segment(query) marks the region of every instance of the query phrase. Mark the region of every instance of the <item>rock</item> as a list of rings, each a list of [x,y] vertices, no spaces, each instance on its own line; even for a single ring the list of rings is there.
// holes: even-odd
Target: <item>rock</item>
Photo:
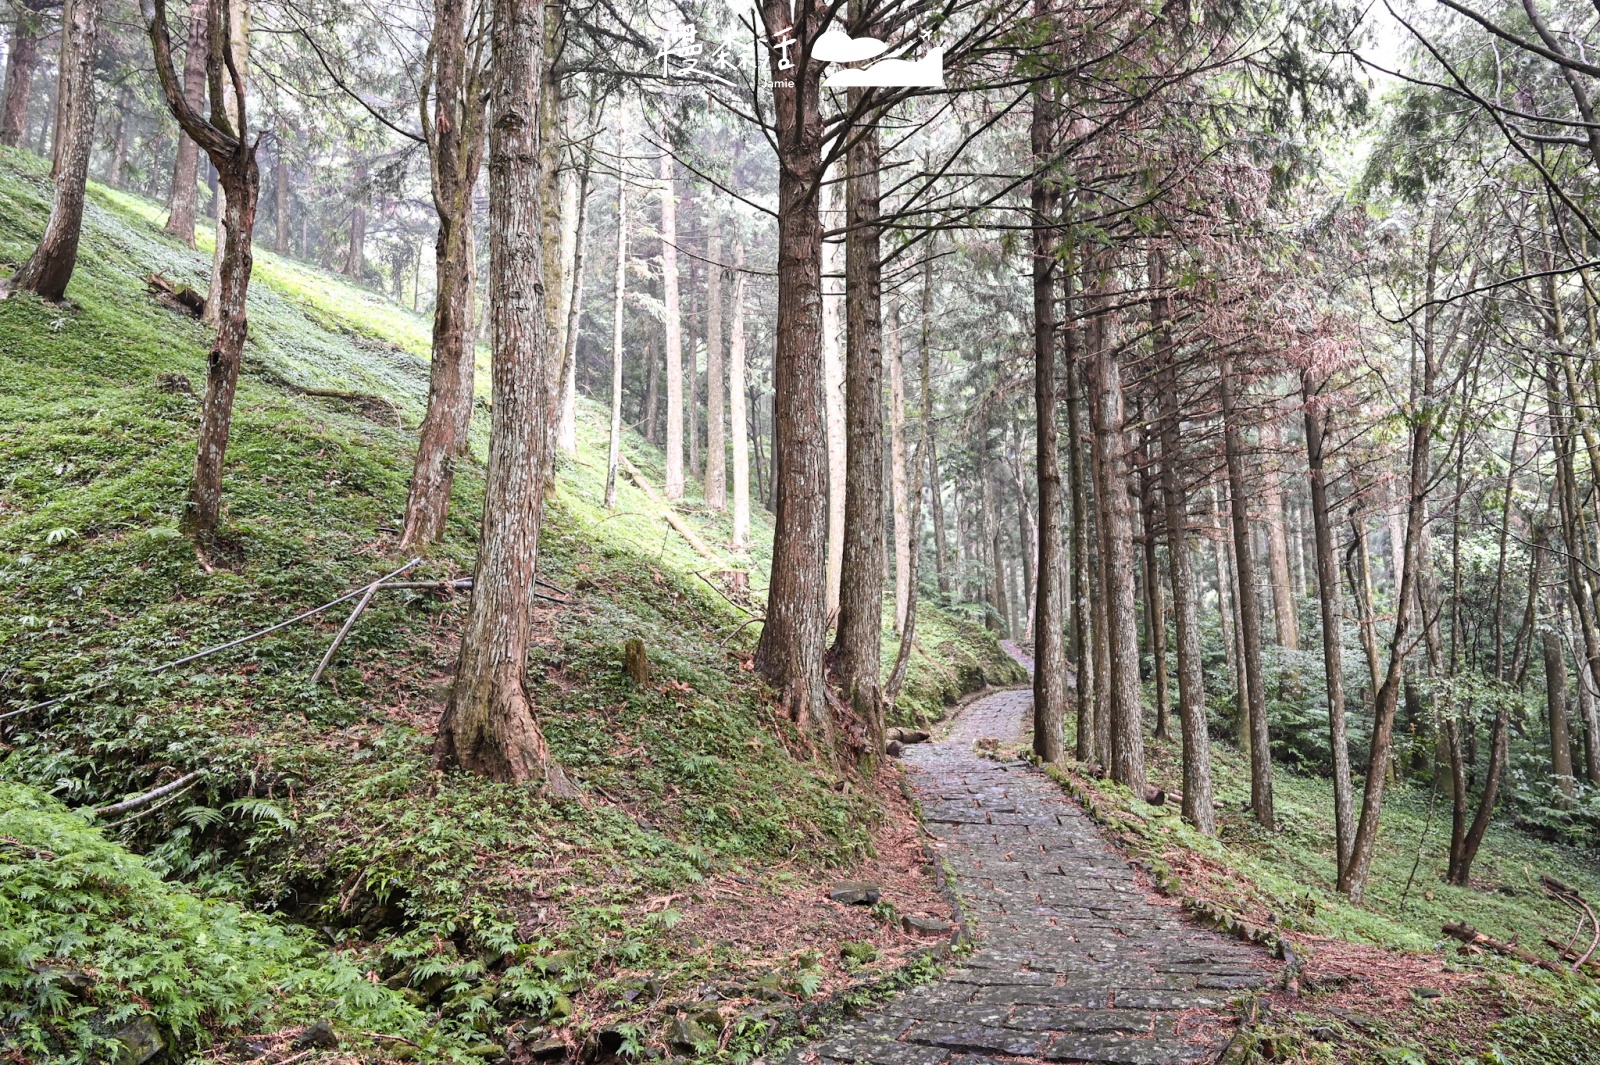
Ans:
[[[28,967],[33,973],[59,986],[75,996],[80,996],[94,986],[95,978],[86,973],[69,965],[35,963]]]
[[[142,1065],[165,1049],[166,1044],[153,1018],[145,1015],[129,1023],[114,1033],[113,1038],[122,1045],[117,1057],[117,1065]]]
[[[265,1043],[240,1037],[229,1044],[229,1053],[241,1060],[254,1060],[262,1057],[268,1053],[271,1048]]]
[[[708,1031],[718,1033],[722,1031],[725,1022],[720,1010],[711,1006],[703,1006],[697,1010],[689,1012],[689,1016],[692,1021]]]
[[[322,1049],[331,1049],[339,1046],[339,1041],[328,1019],[321,1019],[303,1030],[293,1041],[293,1047],[298,1050],[315,1048]]]
[[[553,1060],[565,1056],[567,1052],[567,1044],[559,1038],[552,1037],[526,1044],[522,1048],[524,1054],[532,1060]]]
[[[695,1055],[699,1048],[715,1042],[715,1037],[694,1020],[682,1015],[673,1018],[668,1024],[664,1039],[669,1049],[687,1055]]]
[[[902,917],[901,922],[902,927],[905,932],[916,935],[948,935],[952,928],[951,923],[942,919],[906,915]]]
[[[843,882],[836,885],[829,893],[829,898],[833,901],[848,905],[870,906],[875,904],[881,899],[882,893],[878,886],[863,882]]]
[[[891,757],[896,757],[900,756],[903,750],[903,745],[897,740],[890,740],[886,745],[886,754]]]
[[[919,729],[899,727],[894,727],[887,730],[887,738],[905,745],[927,742],[930,737],[929,731]]]
[[[467,1050],[468,1055],[484,1060],[496,1060],[504,1057],[506,1052],[505,1047],[499,1044],[490,1043],[471,1045]]]
[[[639,638],[631,638],[626,643],[624,649],[624,670],[636,688],[643,688],[648,684],[650,671],[648,658],[644,642]]]

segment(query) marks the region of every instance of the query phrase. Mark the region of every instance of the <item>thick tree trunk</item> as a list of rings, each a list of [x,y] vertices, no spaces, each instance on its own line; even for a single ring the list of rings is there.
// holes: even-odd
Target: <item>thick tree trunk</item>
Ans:
[[[524,685],[542,511],[544,454],[551,438],[547,424],[553,386],[547,321],[543,209],[541,96],[544,89],[545,4],[525,0],[495,0],[492,29],[495,58],[489,129],[490,276],[493,334],[491,438],[481,535],[456,678],[437,733],[437,761],[505,781],[541,780],[557,796],[575,792],[548,750]]]
[[[614,304],[612,344],[611,404],[607,468],[603,503],[606,510],[616,507],[616,493],[622,425],[624,339],[624,314],[626,290],[628,217],[627,212],[627,177],[619,174],[617,198],[617,237],[615,263]],[[619,124],[617,158],[625,158],[624,124]]]
[[[663,152],[660,161],[663,287],[663,311],[665,319],[665,379],[666,395],[665,496],[669,501],[681,499],[685,491],[682,347],[676,216],[676,190],[673,159],[669,152]]]
[[[0,93],[0,146],[21,147],[27,131],[32,81],[37,66],[39,46],[45,35],[41,15],[44,3],[36,1],[18,5],[13,23],[3,89]]]
[[[847,483],[848,479],[846,374],[845,357],[841,344],[845,291],[850,282],[840,275],[845,273],[845,240],[825,242],[823,249],[822,342],[826,395],[828,481],[828,519],[826,569],[827,592],[826,609],[830,618],[838,618],[844,563]],[[824,228],[843,228],[848,219],[844,185],[836,181],[824,188]]]
[[[1272,772],[1261,660],[1261,632],[1248,521],[1243,457],[1237,421],[1235,385],[1231,360],[1224,356],[1220,366],[1219,388],[1224,422],[1225,449],[1230,491],[1230,505],[1237,572],[1237,594],[1243,655],[1243,672],[1246,682],[1252,773],[1251,808],[1258,821],[1270,829],[1274,824]]]
[[[1311,505],[1315,534],[1315,555],[1329,721],[1334,793],[1336,871],[1344,869],[1349,859],[1353,829],[1352,790],[1342,671],[1340,585],[1328,499],[1325,466],[1326,416],[1309,373],[1303,377],[1304,413]]]
[[[1187,535],[1187,509],[1181,461],[1181,418],[1176,367],[1171,336],[1164,253],[1157,249],[1150,257],[1151,312],[1160,380],[1158,390],[1160,460],[1175,627],[1177,642],[1178,704],[1183,753],[1183,817],[1203,834],[1215,835],[1216,829],[1210,762],[1210,745],[1204,698],[1204,680],[1197,607]]]
[[[1567,673],[1564,654],[1559,635],[1547,628],[1542,635],[1542,643],[1546,682],[1547,725],[1549,736],[1551,770],[1555,787],[1566,801],[1570,802],[1575,794],[1575,789],[1567,697]]]
[[[726,374],[724,365],[723,288],[725,269],[721,264],[722,248],[719,234],[714,230],[708,247],[709,269],[708,287],[706,397],[706,460],[704,478],[704,499],[707,506],[718,511],[726,509],[727,441],[724,422],[725,416]],[[734,438],[739,448],[743,446],[737,431]]]
[[[1096,492],[1107,555],[1104,562],[1107,627],[1103,634],[1108,651],[1111,728],[1110,768],[1114,779],[1142,797],[1145,784],[1138,632],[1134,582],[1135,567],[1131,503],[1128,492],[1130,463],[1120,363],[1115,347],[1100,342],[1092,353],[1096,399],[1094,405],[1096,439],[1101,442],[1102,458]]]
[[[883,748],[883,699],[880,687],[885,518],[884,513],[883,345],[879,213],[879,142],[876,127],[861,131],[847,158],[846,215],[850,227],[845,237],[846,307],[845,391],[843,437],[846,442],[841,580],[837,631],[831,654],[835,677],[853,712],[867,730],[867,752],[874,758]],[[859,101],[861,90],[852,90],[852,99]]]
[[[94,139],[96,108],[94,69],[99,30],[100,0],[68,0],[63,10],[57,96],[63,104],[61,167],[55,178],[54,201],[46,228],[37,248],[5,284],[9,292],[28,291],[49,302],[61,302],[76,265],[89,164]]]
[[[730,321],[731,327],[729,358],[729,430],[732,447],[732,548],[739,553],[748,550],[750,525],[749,429],[747,425],[744,308],[745,279],[742,269],[742,247],[736,250],[734,283]]]
[[[428,403],[419,434],[418,450],[410,485],[401,542],[407,548],[432,544],[443,536],[457,457],[465,453],[475,390],[475,250],[472,229],[472,203],[483,152],[484,120],[478,78],[467,70],[467,5],[464,0],[438,0],[431,42],[436,104],[431,129],[430,156],[432,192],[438,224],[435,247],[436,284]]]
[[[1033,752],[1043,761],[1056,764],[1065,758],[1064,729],[1070,679],[1066,657],[1061,523],[1062,492],[1056,419],[1058,399],[1056,379],[1056,243],[1052,228],[1059,210],[1059,196],[1055,186],[1039,175],[1031,188],[1034,399],[1036,426],[1035,455],[1038,501],[1038,556],[1034,571],[1033,656]],[[1041,81],[1033,91],[1031,145],[1036,167],[1053,156],[1057,106],[1050,87]],[[1050,0],[1036,0],[1035,13],[1048,16]]]

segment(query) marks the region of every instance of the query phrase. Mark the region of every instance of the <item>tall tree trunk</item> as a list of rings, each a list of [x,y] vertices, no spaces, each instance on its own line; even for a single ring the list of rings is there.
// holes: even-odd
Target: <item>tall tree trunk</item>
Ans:
[[[624,315],[626,291],[628,217],[627,212],[627,175],[619,173],[617,199],[617,236],[615,266],[611,392],[611,409],[606,477],[603,503],[606,510],[615,508],[622,425],[624,340]],[[624,134],[625,122],[618,126],[618,159],[626,158]]]
[[[686,423],[687,469],[686,476],[700,476],[702,481],[702,501],[704,501],[704,470],[700,448],[698,404],[700,374],[697,333],[699,318],[698,260],[691,260],[689,271],[689,308],[685,330],[687,365],[684,402]]]
[[[123,184],[123,175],[126,164],[128,150],[130,118],[129,114],[130,96],[128,89],[124,86],[118,95],[116,129],[112,153],[106,183],[115,188],[121,188]]]
[[[587,262],[587,224],[592,172],[588,155],[578,178],[578,194],[570,286],[567,298],[567,309],[562,366],[561,407],[557,439],[558,446],[569,455],[577,455],[576,417],[577,397],[576,365],[582,317],[585,273]]]
[[[1129,450],[1119,356],[1100,331],[1090,356],[1094,379],[1094,431],[1100,450],[1099,474],[1095,487],[1105,555],[1103,566],[1107,625],[1103,633],[1109,666],[1110,722],[1110,768],[1114,779],[1142,797],[1146,780],[1142,734],[1142,714],[1137,617],[1135,604],[1132,511],[1128,492]]]
[[[1021,623],[1017,630],[1024,640],[1032,641],[1036,590],[1035,569],[1038,553],[1038,535],[1024,470],[1023,437],[1019,426],[1013,418],[1012,431],[1017,446],[1011,452],[1012,485],[1016,499],[1022,580],[1022,586],[1019,592],[1019,606],[1021,613]]]
[[[1309,372],[1302,376],[1304,399],[1303,417],[1305,426],[1311,506],[1315,535],[1315,554],[1333,773],[1336,857],[1336,873],[1348,864],[1353,830],[1352,789],[1342,672],[1340,585],[1328,499],[1325,466],[1325,444],[1327,432],[1327,414],[1317,393],[1318,388]]]
[[[1196,600],[1187,535],[1187,505],[1182,472],[1179,468],[1181,450],[1181,423],[1176,362],[1173,351],[1164,252],[1157,248],[1150,256],[1151,314],[1160,382],[1157,390],[1161,471],[1176,637],[1179,712],[1183,754],[1183,817],[1204,834],[1215,835],[1216,825],[1210,763],[1210,745],[1204,698],[1204,678]]]
[[[419,433],[418,450],[410,483],[401,542],[407,548],[434,543],[443,536],[457,457],[466,451],[475,390],[476,347],[474,326],[476,277],[472,214],[474,191],[483,156],[485,129],[480,76],[468,67],[467,0],[437,0],[431,42],[435,104],[432,121],[422,123],[429,136],[431,190],[438,224],[435,246],[435,296],[428,404]]]
[[[274,173],[275,221],[274,250],[281,255],[288,255],[290,251],[289,204],[291,179],[284,142],[286,134],[284,127],[279,125]],[[413,311],[416,306],[418,284],[413,285]],[[420,268],[421,251],[418,247],[416,265]]]
[[[1210,487],[1212,522],[1216,535],[1212,542],[1215,574],[1218,599],[1219,627],[1222,634],[1227,668],[1234,698],[1236,722],[1236,747],[1249,759],[1248,683],[1241,664],[1241,647],[1238,637],[1232,536],[1223,513],[1221,485],[1214,483]]]
[[[348,248],[343,274],[359,281],[365,276],[365,246],[367,222],[367,206],[370,196],[367,161],[363,157],[357,161],[351,187],[351,198],[352,202]]]
[[[980,430],[979,473],[981,488],[983,563],[988,576],[986,595],[987,600],[986,623],[1003,638],[1010,636],[1009,625],[1010,612],[1008,605],[1002,555],[996,468],[997,460],[993,454],[989,408],[986,399]]]
[[[826,573],[827,587],[826,610],[831,618],[837,618],[840,608],[844,561],[847,483],[848,479],[846,371],[844,352],[841,347],[842,321],[847,280],[839,275],[845,272],[845,240],[826,241],[823,248],[822,341],[826,396],[828,483],[828,511]],[[836,181],[823,189],[825,228],[842,228],[847,222],[847,206],[840,201],[847,195],[842,185]]]
[[[904,360],[899,334],[899,318],[897,305],[892,313],[886,344],[890,373],[890,482],[893,513],[894,631],[898,634],[903,631],[905,617],[913,591],[910,585],[910,559],[914,540],[910,526],[910,491],[906,431],[906,406]]]
[[[661,447],[663,442],[659,434],[660,424],[660,383],[662,360],[656,347],[657,337],[651,336],[646,338],[643,348],[646,374],[646,384],[640,415],[644,425],[644,434],[647,442]]]
[[[1292,650],[1299,650],[1299,628],[1287,541],[1287,517],[1284,502],[1280,454],[1281,436],[1276,418],[1270,418],[1262,425],[1262,446],[1267,453],[1264,457],[1266,467],[1263,472],[1262,499],[1266,514],[1268,573],[1279,646]]]
[[[708,286],[706,397],[706,460],[704,478],[704,498],[707,506],[718,511],[726,509],[727,437],[725,431],[725,398],[727,394],[726,371],[724,363],[724,301],[723,288],[725,268],[721,263],[723,250],[719,233],[714,228],[707,251],[710,260]],[[737,432],[734,438],[738,447],[744,447]]]
[[[448,704],[439,724],[435,750],[437,761],[505,781],[541,780],[557,797],[576,793],[547,748],[524,684],[543,497],[544,451],[552,440],[547,424],[553,387],[545,293],[543,136],[548,131],[540,116],[546,62],[545,5],[524,0],[494,0],[492,32],[495,61],[491,89],[489,222],[493,333],[491,443],[486,477],[483,522],[458,667]]]
[[[1146,626],[1153,664],[1156,718],[1154,736],[1159,739],[1169,738],[1168,709],[1169,701],[1166,636],[1166,614],[1157,552],[1155,487],[1149,436],[1147,431],[1141,441],[1142,463],[1138,478],[1142,532]]]
[[[874,759],[883,749],[883,698],[880,686],[883,599],[884,533],[883,325],[882,321],[879,210],[879,139],[875,123],[859,131],[847,155],[845,265],[845,305],[846,327],[844,417],[845,463],[843,531],[838,623],[831,654],[835,676],[853,712],[865,728],[867,753]],[[850,90],[853,106],[859,107],[862,90]]]
[[[9,292],[28,291],[49,302],[60,302],[75,269],[96,115],[96,94],[94,78],[101,0],[68,0],[63,10],[58,80],[58,99],[64,105],[60,156],[62,164],[56,176],[51,214],[39,245],[5,285]]]
[[[1038,556],[1034,571],[1033,656],[1033,751],[1043,762],[1058,763],[1065,758],[1064,730],[1069,682],[1064,634],[1061,525],[1062,491],[1056,418],[1058,399],[1056,379],[1056,243],[1053,230],[1059,211],[1059,192],[1042,174],[1034,178],[1031,191],[1034,400],[1036,427],[1035,454],[1038,501]],[[1058,107],[1051,86],[1041,81],[1034,88],[1030,143],[1036,168],[1054,156]],[[1035,15],[1050,17],[1050,0],[1035,0]]]
[[[1219,388],[1222,408],[1238,588],[1237,593],[1243,656],[1243,671],[1246,681],[1252,775],[1251,798],[1252,811],[1259,822],[1270,829],[1274,824],[1272,769],[1264,694],[1259,611],[1248,523],[1243,457],[1238,428],[1234,379],[1231,360],[1225,356],[1220,363]]]
[[[23,1],[15,10],[3,89],[0,93],[0,146],[21,147],[27,131],[32,81],[37,66],[39,46],[45,35],[41,13],[46,5],[42,0]]]
[[[1080,331],[1072,309],[1073,270],[1070,261],[1062,271],[1065,309],[1063,346],[1067,388],[1066,403],[1068,475],[1072,523],[1068,598],[1070,602],[1072,638],[1071,655],[1075,674],[1076,724],[1075,758],[1086,763],[1095,759],[1096,674],[1090,591],[1089,512],[1082,448]]]
[[[732,548],[739,553],[748,550],[750,523],[749,430],[747,425],[744,308],[745,277],[742,268],[742,245],[735,250],[735,271],[731,315],[731,331],[729,357],[729,431],[732,447]]]
[[[681,500],[685,491],[682,345],[676,217],[676,190],[673,159],[670,152],[663,151],[660,161],[663,288],[663,310],[665,318],[666,394],[665,496],[669,500]]]
[[[1568,680],[1563,650],[1559,636],[1554,631],[1547,629],[1541,634],[1546,680],[1547,725],[1549,734],[1551,770],[1555,786],[1563,798],[1569,802],[1574,798],[1575,791],[1567,696]]]

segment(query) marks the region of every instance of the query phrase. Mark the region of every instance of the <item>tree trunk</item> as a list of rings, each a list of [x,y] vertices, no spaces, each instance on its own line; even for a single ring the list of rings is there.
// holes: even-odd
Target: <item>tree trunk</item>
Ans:
[[[1469,828],[1463,834],[1459,827],[1464,820],[1466,784],[1464,772],[1457,774],[1457,794],[1462,797],[1453,817],[1452,845],[1446,877],[1447,882],[1456,886],[1468,886],[1470,879],[1471,868],[1491,819],[1499,785],[1503,777],[1509,738],[1509,710],[1505,700],[1501,700],[1492,730],[1489,762],[1477,811]]]
[[[624,337],[624,314],[626,290],[627,248],[627,176],[619,173],[617,199],[617,238],[615,264],[611,406],[608,453],[603,507],[610,510],[616,507],[616,487],[622,428]],[[618,159],[626,158],[623,121],[618,127]]]
[[[55,178],[54,198],[50,217],[39,245],[5,285],[9,292],[28,291],[50,302],[60,302],[75,269],[91,151],[93,146],[96,112],[94,72],[100,13],[100,0],[68,0],[63,10],[58,80],[58,99],[64,104],[60,156],[62,164]]]
[[[579,184],[570,287],[568,293],[564,343],[561,403],[557,442],[560,449],[572,456],[577,454],[576,407],[577,392],[576,369],[579,337],[581,330],[585,272],[587,263],[586,246],[588,212],[592,172],[587,155],[578,180]]]
[[[1224,422],[1225,449],[1230,491],[1230,504],[1237,574],[1237,593],[1250,738],[1251,768],[1251,809],[1258,821],[1270,830],[1274,825],[1272,772],[1261,660],[1261,633],[1248,522],[1242,448],[1239,437],[1231,360],[1225,356],[1220,363],[1219,389]]]
[[[1150,257],[1151,314],[1160,382],[1157,390],[1161,471],[1175,625],[1179,713],[1183,752],[1182,816],[1205,835],[1216,835],[1216,820],[1212,797],[1209,736],[1204,699],[1204,675],[1197,610],[1187,537],[1187,506],[1180,462],[1181,424],[1176,362],[1173,352],[1164,253],[1158,249]]]
[[[123,175],[127,158],[129,135],[129,118],[130,96],[125,86],[118,94],[116,130],[107,179],[107,183],[114,188],[121,188],[123,184]]]
[[[834,675],[853,712],[865,728],[868,756],[875,758],[883,749],[883,712],[880,685],[883,598],[884,536],[883,324],[882,320],[879,211],[879,140],[875,124],[859,131],[847,157],[845,264],[846,328],[844,417],[845,463],[843,530],[838,625],[831,653]],[[851,90],[851,100],[859,104],[861,90]]]
[[[3,91],[0,95],[0,146],[21,147],[26,134],[33,76],[37,66],[39,46],[45,35],[40,13],[44,4],[24,2],[17,7],[9,49]]]
[[[465,453],[475,390],[475,254],[472,213],[475,186],[482,159],[485,127],[478,76],[468,70],[467,11],[465,0],[441,0],[436,4],[431,46],[436,103],[429,144],[433,201],[438,219],[435,259],[436,283],[428,405],[420,428],[418,450],[409,489],[401,545],[408,548],[432,544],[443,537],[457,456]]]
[[[1022,586],[1019,593],[1019,604],[1021,611],[1021,625],[1016,629],[1024,640],[1032,641],[1036,590],[1035,568],[1038,554],[1038,535],[1024,470],[1023,437],[1019,426],[1013,418],[1012,431],[1017,446],[1011,452],[1012,486],[1014,490],[1019,523],[1018,532],[1022,573]]]
[[[990,411],[986,403],[982,415],[978,472],[981,482],[983,563],[988,575],[986,597],[989,604],[985,614],[988,627],[1004,638],[1009,637],[1009,611],[1002,558],[998,495],[995,483],[997,475],[990,430]]]
[[[888,351],[890,371],[890,479],[893,518],[894,612],[892,623],[896,634],[903,632],[904,620],[913,591],[910,585],[910,557],[914,543],[910,526],[910,491],[906,431],[906,406],[904,360],[899,335],[899,318],[897,309],[892,313],[885,345]]]
[[[1072,626],[1072,655],[1077,706],[1075,756],[1081,762],[1095,761],[1097,671],[1092,624],[1088,527],[1090,520],[1082,449],[1080,333],[1072,309],[1072,267],[1070,261],[1062,271],[1064,300],[1067,305],[1063,343],[1067,390],[1066,403],[1068,474],[1072,520],[1070,586],[1069,595]]]
[[[1064,634],[1061,530],[1062,494],[1056,414],[1058,401],[1056,378],[1056,243],[1052,228],[1059,212],[1059,195],[1056,187],[1041,175],[1034,178],[1031,191],[1034,400],[1036,423],[1035,457],[1038,499],[1038,556],[1034,571],[1033,656],[1033,751],[1043,762],[1058,763],[1065,758],[1064,730],[1069,682]],[[1036,168],[1053,157],[1058,108],[1050,85],[1040,81],[1033,90],[1031,146]],[[1035,0],[1035,14],[1049,15],[1049,0]]]
[[[1348,864],[1353,830],[1352,789],[1342,672],[1340,586],[1324,467],[1327,418],[1309,372],[1303,376],[1304,414],[1311,505],[1315,536],[1315,555],[1329,721],[1334,793],[1336,873]]]
[[[726,492],[727,442],[724,423],[724,399],[727,387],[724,363],[723,288],[725,269],[721,264],[722,248],[719,232],[713,230],[708,249],[708,256],[710,260],[708,284],[706,399],[706,460],[704,476],[704,499],[707,506],[720,512],[726,508]],[[742,447],[742,426],[735,433],[736,446]]]
[[[343,271],[348,276],[359,281],[365,277],[365,246],[367,219],[367,205],[370,195],[367,161],[361,158],[357,163],[351,187],[351,197],[352,203],[348,249]]]
[[[729,430],[732,446],[732,480],[733,484],[732,547],[736,552],[748,551],[750,523],[749,429],[747,425],[744,308],[745,279],[742,269],[742,245],[735,250],[735,270],[731,317],[731,331],[729,357]]]
[[[1157,550],[1155,488],[1148,434],[1146,433],[1141,446],[1143,461],[1138,478],[1141,514],[1144,576],[1144,599],[1146,610],[1146,629],[1153,662],[1156,718],[1154,736],[1159,739],[1169,738],[1168,721],[1169,692],[1166,659],[1166,616]]]
[[[450,698],[438,728],[435,751],[438,761],[504,781],[541,780],[557,796],[575,793],[547,748],[524,684],[542,510],[544,455],[551,438],[547,424],[552,386],[547,321],[543,208],[541,96],[544,90],[545,5],[524,0],[494,0],[492,32],[495,60],[491,90],[489,219],[493,333],[491,443],[486,477],[483,521],[460,658]]]
[[[826,570],[827,590],[826,609],[830,618],[837,618],[840,609],[845,549],[846,502],[849,462],[847,452],[847,414],[845,354],[841,348],[841,320],[847,282],[843,277],[846,239],[825,242],[823,249],[822,342],[826,395],[828,483],[828,520]],[[847,222],[847,206],[840,203],[846,193],[837,181],[823,189],[825,228],[840,228]]]
[[[673,160],[670,152],[663,151],[660,160],[660,174],[663,286],[663,311],[665,319],[666,396],[665,495],[669,501],[682,499],[685,491],[682,345],[676,217],[676,191]]]
[[[274,168],[275,226],[274,248],[278,254],[286,256],[290,253],[289,202],[291,177],[284,145],[286,135],[285,129],[280,125],[278,132],[278,143]],[[413,310],[416,310],[418,284],[413,284]],[[415,265],[420,268],[421,251],[419,246]],[[190,186],[194,185],[191,177]]]
[[[1263,472],[1262,499],[1266,513],[1268,572],[1279,646],[1292,650],[1299,650],[1299,630],[1286,534],[1287,518],[1285,510],[1279,449],[1282,440],[1277,421],[1270,417],[1262,426],[1262,442],[1266,467]]]
[[[1549,733],[1551,770],[1556,789],[1569,804],[1574,797],[1575,789],[1567,700],[1567,674],[1564,655],[1560,639],[1554,631],[1546,629],[1542,635],[1543,652],[1546,680],[1547,723]]]
[[[686,369],[684,402],[686,426],[687,468],[686,476],[700,476],[702,484],[702,503],[705,489],[704,476],[706,467],[702,465],[698,405],[700,371],[697,333],[699,318],[698,260],[691,260],[689,266],[689,307],[685,330],[687,365]]]
[[[1142,706],[1134,580],[1134,552],[1131,504],[1128,493],[1129,451],[1119,355],[1100,335],[1090,355],[1094,378],[1094,431],[1100,450],[1099,476],[1095,484],[1105,555],[1103,565],[1107,626],[1103,633],[1109,666],[1110,722],[1110,767],[1113,779],[1129,788],[1135,796],[1143,796],[1146,779],[1142,735]]]

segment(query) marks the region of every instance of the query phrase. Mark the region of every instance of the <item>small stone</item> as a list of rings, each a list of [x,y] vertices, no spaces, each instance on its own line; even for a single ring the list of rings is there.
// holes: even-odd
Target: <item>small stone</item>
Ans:
[[[340,1042],[328,1019],[321,1019],[303,1030],[293,1041],[293,1048],[300,1050],[313,1048],[326,1049],[336,1048]]]
[[[715,1042],[715,1038],[693,1019],[680,1015],[671,1020],[667,1027],[664,1039],[669,1049],[687,1055],[695,1055],[699,1048]]]
[[[141,1065],[165,1049],[166,1044],[155,1022],[150,1016],[138,1018],[114,1033],[113,1038],[121,1044],[121,1050],[118,1055],[118,1065]]]
[[[886,745],[886,754],[891,757],[897,757],[901,755],[903,751],[903,746],[898,740],[890,740]]]
[[[882,893],[878,886],[863,882],[842,882],[831,890],[828,897],[833,901],[849,905],[869,906],[874,905],[881,899]]]
[[[949,933],[952,927],[950,922],[935,918],[906,915],[902,917],[901,922],[902,927],[905,932],[916,935],[944,935]]]
[[[524,1045],[523,1050],[524,1054],[533,1060],[551,1060],[560,1058],[565,1056],[567,1052],[567,1044],[559,1038],[551,1037],[536,1042]]]

